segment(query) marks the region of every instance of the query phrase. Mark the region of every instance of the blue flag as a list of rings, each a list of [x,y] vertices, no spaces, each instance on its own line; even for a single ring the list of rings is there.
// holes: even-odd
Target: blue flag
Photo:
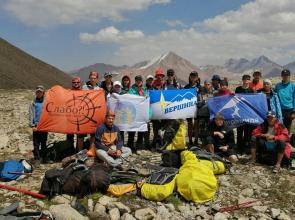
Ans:
[[[153,90],[149,91],[150,99],[150,105],[152,112],[152,119],[160,120],[163,119],[181,119],[192,118],[196,116],[197,93],[195,89],[183,89],[179,90]]]
[[[262,93],[256,94],[241,94],[229,95],[217,97],[210,98],[208,101],[208,105],[210,113],[210,119],[213,119],[215,114],[219,112],[223,115],[225,119],[225,123],[231,128],[235,128],[245,124],[258,125],[264,122],[268,110],[266,98],[266,95]]]

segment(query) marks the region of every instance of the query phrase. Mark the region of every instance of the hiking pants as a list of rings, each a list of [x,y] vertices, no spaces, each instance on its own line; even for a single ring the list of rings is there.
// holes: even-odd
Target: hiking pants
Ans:
[[[33,131],[33,145],[34,149],[33,150],[34,159],[39,160],[41,158],[47,157],[46,156],[47,151],[46,153],[47,144],[46,146],[48,134],[47,132]],[[40,151],[40,147],[41,145],[41,149]]]
[[[246,125],[241,126],[237,128],[237,149],[239,153],[249,153],[250,149],[249,147],[251,140],[251,134],[254,128],[253,126],[249,125],[246,124]]]
[[[136,132],[128,132],[128,140],[127,147],[134,151],[139,148],[142,147],[144,134],[146,132],[137,132],[137,136],[136,146],[134,149],[134,140],[135,134]]]
[[[132,154],[131,149],[127,147],[122,147],[121,149],[122,153],[120,158],[115,158],[109,155],[108,155],[107,151],[100,149],[96,150],[96,153],[97,157],[108,164],[113,167],[116,167],[123,163],[123,159],[121,158],[126,158]]]

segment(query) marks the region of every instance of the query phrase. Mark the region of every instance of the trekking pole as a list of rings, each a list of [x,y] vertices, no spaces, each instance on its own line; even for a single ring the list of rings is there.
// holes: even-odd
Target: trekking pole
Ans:
[[[252,200],[254,201],[250,201],[242,203],[235,205],[224,207],[219,209],[218,212],[228,212],[236,210],[243,208],[248,208],[253,206],[253,203],[256,203],[262,200]]]
[[[28,195],[32,196],[36,198],[42,199],[46,198],[46,195],[41,194],[29,191],[25,189],[15,187],[3,184],[0,184],[0,188],[2,188],[10,190],[15,191]]]
[[[18,172],[8,172],[6,173],[11,174],[24,175],[32,175],[32,173]]]

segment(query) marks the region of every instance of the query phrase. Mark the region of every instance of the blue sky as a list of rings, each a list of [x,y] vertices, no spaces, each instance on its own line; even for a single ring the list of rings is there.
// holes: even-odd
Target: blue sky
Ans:
[[[130,65],[143,60],[147,60],[172,50],[197,65],[214,64],[221,64],[227,59],[232,57],[237,58],[243,57],[251,59],[263,54],[282,65],[293,61],[295,44],[295,3],[291,0],[280,1],[274,0],[258,0],[254,1],[238,0],[121,0],[113,1],[91,0],[46,0],[42,1],[36,0],[3,0],[0,4],[0,28],[1,37],[29,53],[63,70],[68,71],[99,62],[109,63],[117,65],[125,64]]]

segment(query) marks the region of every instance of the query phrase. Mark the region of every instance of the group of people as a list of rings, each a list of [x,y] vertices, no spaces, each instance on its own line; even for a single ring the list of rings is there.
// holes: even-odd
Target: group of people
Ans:
[[[273,87],[271,80],[267,79],[263,79],[260,71],[254,71],[252,81],[250,75],[242,75],[242,85],[237,87],[234,91],[230,90],[227,79],[223,78],[216,74],[210,79],[203,80],[203,85],[197,71],[192,71],[188,77],[188,84],[183,86],[177,81],[176,74],[173,69],[168,69],[165,75],[163,68],[158,68],[153,75],[148,75],[145,80],[141,75],[135,76],[133,85],[131,79],[128,75],[123,76],[121,81],[112,81],[112,73],[108,72],[104,74],[104,81],[99,82],[99,73],[94,71],[89,73],[89,80],[83,86],[80,77],[73,77],[72,82],[72,90],[105,90],[106,100],[110,94],[115,93],[122,95],[126,93],[141,96],[149,96],[149,90],[173,90],[195,88],[198,94],[197,111],[196,117],[187,119],[189,145],[198,145],[201,143],[207,150],[221,155],[234,162],[238,160],[237,153],[247,153],[252,155],[252,161],[256,161],[256,155],[263,148],[268,149],[266,146],[272,145],[272,149],[277,153],[277,161],[273,172],[278,172],[280,168],[285,149],[290,137],[289,133],[292,117],[295,117],[295,85],[290,80],[291,71],[284,69],[281,73],[282,81]],[[151,150],[155,147],[159,137],[158,132],[161,126],[161,121],[157,120],[153,120],[148,123],[148,132],[137,132],[137,139],[135,144],[135,132],[128,132],[128,140],[124,148],[124,132],[120,131],[114,124],[115,112],[108,111],[106,115],[106,119],[104,124],[97,128],[96,133],[90,134],[90,147],[96,147],[96,153],[98,157],[113,166],[117,166],[122,162],[122,158],[126,157],[137,150],[143,148]],[[260,125],[256,128],[250,125],[244,125],[237,128],[237,143],[235,140],[233,131],[226,128],[224,121],[224,117],[221,113],[217,113],[211,122],[207,102],[209,98],[217,96],[232,95],[236,93],[265,93],[267,100],[268,113],[264,124]],[[45,91],[43,86],[36,87],[36,97],[30,108],[30,125],[33,129],[34,158],[38,160],[44,158],[44,153],[46,148],[47,132],[36,132],[35,128],[38,123],[41,112]],[[84,140],[85,135],[77,135],[77,149],[82,151]],[[67,135],[67,139],[74,142],[74,135]],[[150,142],[150,133],[152,127],[153,133],[153,138]],[[41,144],[41,150],[38,149]]]

